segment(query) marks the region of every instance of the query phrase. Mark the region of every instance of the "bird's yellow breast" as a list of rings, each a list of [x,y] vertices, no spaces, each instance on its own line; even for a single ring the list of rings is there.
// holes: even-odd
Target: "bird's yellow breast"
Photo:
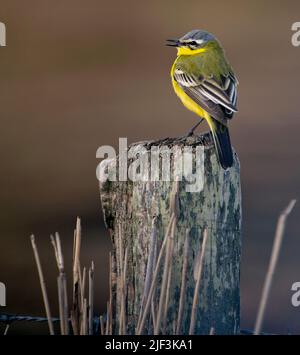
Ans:
[[[204,110],[194,101],[188,96],[175,80],[174,77],[174,73],[177,59],[176,59],[171,69],[171,75],[173,88],[177,96],[179,97],[183,104],[186,108],[200,116],[200,117],[205,118],[207,117],[208,113]]]

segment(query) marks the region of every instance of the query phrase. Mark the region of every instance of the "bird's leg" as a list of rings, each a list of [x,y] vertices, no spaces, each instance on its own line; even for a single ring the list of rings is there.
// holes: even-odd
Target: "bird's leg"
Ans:
[[[202,123],[204,119],[202,117],[201,120],[195,125],[194,125],[188,133],[187,136],[188,137],[192,136],[196,128]]]

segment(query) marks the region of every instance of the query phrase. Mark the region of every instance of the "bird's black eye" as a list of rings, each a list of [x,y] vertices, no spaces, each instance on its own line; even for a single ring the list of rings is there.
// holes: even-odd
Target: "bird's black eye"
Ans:
[[[190,44],[190,46],[197,46],[197,42],[196,41],[192,41],[188,44]]]

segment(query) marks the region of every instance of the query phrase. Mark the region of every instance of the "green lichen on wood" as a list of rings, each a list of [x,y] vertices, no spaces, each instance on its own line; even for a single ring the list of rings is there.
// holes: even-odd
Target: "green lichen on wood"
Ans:
[[[178,314],[183,258],[183,248],[187,229],[190,229],[187,279],[183,317],[180,334],[188,334],[195,286],[194,269],[196,260],[202,241],[204,228],[208,229],[208,240],[205,252],[204,265],[199,294],[199,303],[197,309],[195,334],[208,334],[213,327],[215,334],[235,334],[239,332],[240,298],[239,294],[241,239],[241,204],[240,171],[238,159],[235,154],[233,167],[225,171],[219,165],[209,135],[199,137],[179,138],[173,139],[169,138],[159,141],[134,143],[134,149],[145,147],[149,153],[150,147],[165,145],[182,147],[186,145],[194,147],[205,145],[205,175],[203,192],[186,192],[186,181],[179,182],[178,199],[178,212],[175,233],[174,248],[172,260],[172,273],[167,316],[164,332],[172,335]],[[101,199],[104,217],[111,234],[113,245],[112,255],[115,265],[120,265],[120,246],[118,241],[121,234],[123,252],[128,246],[128,259],[126,283],[126,307],[127,333],[134,334],[140,312],[148,260],[153,218],[157,218],[157,252],[158,254],[170,217],[170,196],[174,182],[157,181],[143,182],[109,182],[105,181],[100,184]],[[121,306],[120,273],[119,267],[114,270],[116,274],[113,287],[114,333],[118,333]],[[157,307],[159,297],[162,274],[161,270],[155,292],[154,299]],[[145,328],[145,333],[153,333],[152,323],[150,319]]]

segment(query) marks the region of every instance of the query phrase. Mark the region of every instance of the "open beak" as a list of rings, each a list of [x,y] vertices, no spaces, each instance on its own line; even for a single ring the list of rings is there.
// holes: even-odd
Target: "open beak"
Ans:
[[[167,39],[166,41],[170,43],[166,43],[166,46],[176,47],[180,46],[180,41],[177,39]]]

